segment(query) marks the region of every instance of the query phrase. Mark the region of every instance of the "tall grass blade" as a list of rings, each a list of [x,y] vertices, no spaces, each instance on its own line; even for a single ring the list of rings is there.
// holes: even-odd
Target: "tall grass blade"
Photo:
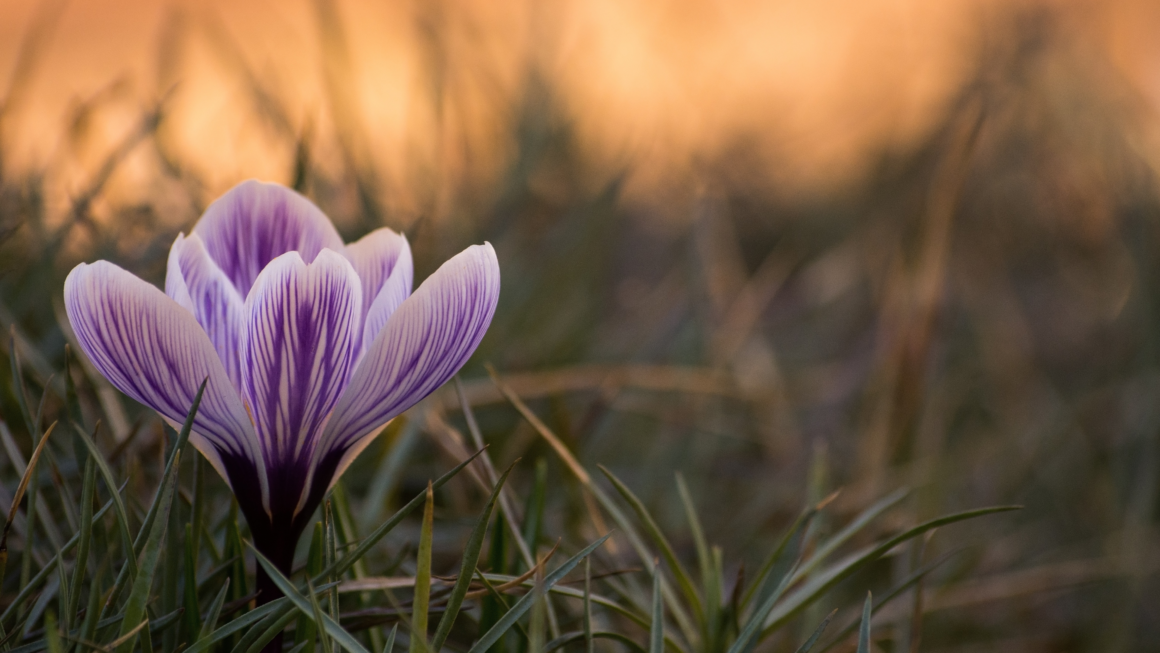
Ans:
[[[315,522],[313,530],[307,559],[306,574],[308,578],[316,576],[324,568],[323,537],[323,522]],[[317,627],[314,620],[304,615],[299,615],[295,638],[296,642],[313,644],[317,634]]]
[[[468,653],[481,653],[489,648],[531,607],[531,603],[535,598],[534,593],[528,593],[519,599],[506,614],[471,647]],[[608,533],[590,544],[551,573],[543,580],[543,592],[547,592],[568,573],[609,538],[612,533]]]
[[[872,594],[868,592],[863,608],[857,648],[856,653],[870,653],[871,618],[872,602]]]
[[[1019,510],[1022,506],[997,506],[955,513],[927,521],[913,527],[871,548],[834,565],[820,573],[790,595],[786,600],[770,617],[768,623],[763,631],[763,637],[777,629],[819,598],[835,585],[898,545],[931,530],[954,523],[988,515]]]
[[[652,610],[649,641],[649,653],[663,653],[664,649],[664,604],[660,582],[660,574],[656,573],[653,579],[653,595]]]
[[[21,502],[35,473],[39,459],[44,450],[48,439],[58,423],[54,422],[43,435],[34,450],[16,490],[0,539],[0,584],[4,582],[5,577],[7,558],[7,539]],[[30,539],[33,529],[32,514],[34,510],[31,496],[28,511],[29,520],[26,539]],[[25,548],[28,549],[27,542]]]
[[[215,631],[221,610],[229,591],[230,580],[228,576],[212,602],[203,622],[195,643],[203,641],[212,635]]]
[[[453,626],[473,578],[489,523],[499,496],[515,464],[515,462],[497,481],[487,502],[468,539],[461,561],[459,575],[447,601],[445,610],[438,624],[431,645],[431,651],[440,651]],[[497,528],[501,527],[498,523]]]
[[[667,565],[671,568],[676,579],[694,612],[698,617],[703,619],[704,613],[702,601],[693,584],[690,577],[665,536],[652,516],[639,498],[613,474],[601,464],[599,468],[631,507],[644,526],[646,531],[661,552]],[[658,568],[654,565],[654,574],[659,573]]]
[[[312,599],[307,599],[299,591],[268,559],[251,544],[247,543],[258,562],[282,592],[287,600],[303,613],[311,616],[327,635],[331,637],[346,650],[352,653],[369,653],[359,642],[328,615],[322,612],[317,606],[316,593],[313,589],[312,583],[308,585]]]
[[[185,535],[183,543],[184,564],[183,569],[183,605],[185,611],[183,617],[184,622],[183,626],[188,640],[192,640],[201,630],[201,625],[197,589],[197,574],[196,541],[195,531],[192,523],[186,523],[185,528]]]
[[[427,491],[417,556],[416,575],[411,623],[411,635],[409,641],[409,653],[423,653],[428,650],[427,639],[427,629],[430,594],[433,523],[433,491],[429,481]]]
[[[88,449],[89,455],[95,462],[98,470],[110,494],[117,525],[124,551],[123,555],[125,562],[112,595],[114,598],[126,579],[131,580],[135,579],[138,574],[137,564],[132,537],[129,530],[127,512],[123,501],[119,493],[111,471],[106,460],[91,437],[74,424],[75,431]],[[99,421],[94,430],[94,435],[100,425]]]
[[[829,624],[837,613],[838,609],[835,609],[823,620],[810,637],[797,649],[795,653],[809,653],[813,648],[822,635]]]
[[[178,476],[175,472],[180,458],[180,449],[175,450],[172,471],[164,480],[159,499],[159,519],[155,519],[145,542],[138,567],[140,571],[135,578],[124,612],[125,616],[122,622],[121,635],[125,636],[140,624],[145,616],[145,611],[152,585],[154,573],[168,526],[169,512],[172,506],[174,489]],[[115,648],[116,653],[127,653],[133,648],[130,641]]]
[[[68,614],[75,615],[79,604],[82,584],[86,573],[92,534],[93,508],[95,499],[96,469],[93,461],[86,458],[84,469],[82,494],[80,510],[80,527],[78,548],[70,591],[71,602],[69,607]]]

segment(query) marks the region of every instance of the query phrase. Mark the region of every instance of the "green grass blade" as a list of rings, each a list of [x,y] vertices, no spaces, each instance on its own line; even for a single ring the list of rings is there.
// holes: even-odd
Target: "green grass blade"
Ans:
[[[251,544],[247,542],[256,559],[272,580],[294,606],[304,613],[308,613],[322,628],[325,634],[335,639],[344,649],[353,653],[369,653],[359,642],[328,615],[320,612],[316,615],[316,609],[308,599],[302,595],[296,587],[260,552]],[[316,596],[311,584],[307,584],[311,591],[311,597]],[[318,604],[315,597],[314,602]]]
[[[877,518],[909,496],[910,491],[904,488],[896,491],[876,502],[861,512],[856,518],[840,531],[827,539],[822,544],[810,558],[798,571],[799,578],[808,575],[831,554]]]
[[[312,579],[312,582],[318,582],[326,576],[340,576],[347,571],[408,515],[425,502],[425,494],[420,493],[400,509],[389,519],[365,537],[355,549],[340,558]],[[482,453],[482,449],[467,458],[432,483],[432,489],[437,490],[471,463]]]
[[[240,616],[200,638],[184,653],[199,653],[210,650],[215,647],[217,643],[258,623],[273,613],[280,613],[288,606],[292,606],[288,599],[283,597],[259,607]],[[206,627],[217,620],[206,619]]]
[[[125,616],[122,622],[120,634],[124,636],[138,626],[146,616],[145,611],[152,585],[154,573],[168,526],[169,512],[172,506],[172,498],[178,475],[172,472],[165,479],[160,493],[158,518],[154,521],[141,553],[139,572],[136,576],[124,610]],[[116,653],[128,653],[132,648],[132,642],[128,641],[116,648]],[[181,450],[175,450],[173,463],[179,462]],[[174,464],[173,470],[178,466]]]
[[[653,590],[652,619],[650,627],[649,644],[649,653],[663,653],[664,649],[664,603],[660,583],[661,575],[658,573],[653,576]]]
[[[294,620],[297,616],[293,610],[285,614],[273,619],[261,634],[257,636],[251,644],[245,649],[246,653],[258,653],[271,641],[279,634],[283,632],[290,622]],[[302,646],[305,646],[306,642],[302,642]]]
[[[591,637],[597,639],[607,639],[619,642],[625,646],[634,653],[646,653],[644,648],[627,636],[620,633],[600,631],[600,632],[591,633]],[[567,645],[587,637],[586,633],[577,631],[577,632],[566,633],[546,644],[544,648],[545,653],[557,650]]]
[[[810,507],[802,512],[792,524],[773,551],[769,555],[751,582],[740,603],[740,609],[745,609],[755,598],[762,597],[758,600],[764,600],[764,595],[770,588],[770,584],[775,581],[768,581],[770,575],[777,563],[781,560],[786,549],[799,532],[803,532],[818,512],[817,507]]]
[[[696,550],[703,584],[707,595],[710,584],[710,578],[714,575],[713,565],[708,546],[695,506],[682,474],[678,472],[675,476],[679,496],[684,509]],[[714,597],[706,595],[706,602],[712,602]]]
[[[525,508],[523,525],[521,534],[528,550],[534,559],[536,552],[536,547],[541,533],[543,521],[543,515],[546,503],[547,481],[547,461],[540,457],[536,462],[535,469],[535,479],[531,493],[529,493]]]
[[[427,639],[427,629],[430,592],[433,525],[433,490],[429,482],[427,490],[418,551],[412,615],[411,620],[411,635],[409,639],[409,653],[423,653],[428,650]]]
[[[196,538],[193,523],[186,523],[185,528],[185,537],[183,543],[184,564],[183,569],[183,603],[185,611],[183,616],[185,632],[189,639],[195,637],[201,630],[200,614],[197,591],[197,585]]]
[[[307,559],[306,574],[309,579],[321,572],[324,566],[323,539],[323,526],[321,522],[315,522]],[[296,642],[313,644],[317,636],[317,627],[314,620],[304,615],[299,614],[296,629]]]
[[[662,554],[666,563],[672,571],[679,585],[694,613],[699,619],[704,619],[704,611],[701,599],[688,573],[676,555],[672,547],[660,529],[655,520],[638,497],[606,468],[602,464],[599,468],[631,507]],[[658,569],[654,564],[654,574],[660,573]]]
[[[392,628],[384,645],[383,649],[383,653],[392,653],[393,651],[397,634],[398,624],[396,623]]]
[[[492,515],[500,493],[514,466],[511,467],[498,479],[480,516],[470,535],[464,551],[457,580],[447,601],[445,610],[440,620],[431,644],[431,651],[440,651],[453,626],[464,599],[469,589]],[[503,527],[497,523],[497,528]]]
[[[794,591],[771,616],[768,624],[763,631],[762,637],[771,633],[791,619],[811,604],[835,585],[878,558],[899,544],[936,528],[958,522],[988,515],[1019,510],[1022,506],[996,506],[951,514],[921,523],[885,541],[828,568]]]
[[[829,624],[837,613],[838,609],[835,609],[824,619],[811,636],[797,649],[795,653],[809,653],[813,648],[822,635]]]
[[[532,591],[519,599],[507,613],[470,648],[469,653],[481,653],[489,648],[521,617],[526,613],[535,597]],[[609,538],[612,534],[609,533],[590,544],[577,554],[564,563],[543,580],[543,591],[547,592],[568,573]]]
[[[71,551],[79,542],[79,533],[67,541],[54,557],[49,560],[28,582],[22,585],[16,596],[4,611],[0,615],[0,624],[6,623],[9,617],[33,594],[48,575],[54,571],[64,555]],[[109,500],[93,518],[92,523],[98,523],[111,508],[114,504],[113,500]]]
[[[178,458],[178,454],[183,450],[188,439],[208,381],[208,377],[200,386],[194,398],[191,408],[174,444],[173,450],[168,457],[163,473],[162,478],[167,479],[174,471]],[[142,526],[134,543],[135,554],[139,554],[144,545],[146,534],[152,530],[152,526],[158,514],[164,508],[159,504],[160,490],[149,508],[143,521]],[[168,508],[164,507],[166,513],[168,516]]]
[[[138,574],[133,539],[129,530],[128,515],[123,501],[117,490],[117,486],[107,462],[92,438],[78,426],[74,424],[74,429],[88,449],[90,457],[95,461],[98,470],[111,496],[119,533],[124,549],[124,555],[125,563],[114,587],[119,588],[127,581],[122,579],[134,580]]]
[[[93,506],[95,500],[96,470],[94,463],[86,458],[84,469],[82,494],[80,510],[80,527],[78,547],[70,591],[71,600],[68,615],[76,615],[78,607],[82,584],[86,573],[92,534]]]
[[[222,607],[228,594],[230,579],[227,577],[221,588],[215,597],[207,613],[198,635],[196,642],[200,642],[208,638],[215,631]]]
[[[313,618],[318,626],[324,623],[325,616],[317,597],[317,593],[311,583],[307,581],[309,601]],[[330,637],[324,635],[321,639],[324,653],[332,653],[333,649]]]
[[[591,596],[591,558],[585,558],[585,572],[584,587],[583,610],[583,630],[586,653],[594,653],[594,635],[592,627]]]
[[[864,603],[856,653],[870,653],[871,618],[872,602],[872,594],[868,592],[867,597]]]

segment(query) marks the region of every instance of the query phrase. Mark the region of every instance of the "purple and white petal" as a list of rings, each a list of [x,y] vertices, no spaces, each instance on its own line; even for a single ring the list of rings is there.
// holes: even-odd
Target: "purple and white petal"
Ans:
[[[294,251],[274,259],[258,277],[245,304],[245,322],[242,352],[243,391],[257,429],[267,465],[271,499],[266,508],[276,515],[295,510],[306,482],[311,458],[322,427],[348,381],[354,364],[360,327],[362,288],[355,270],[342,255],[326,248],[309,265]]]
[[[158,289],[113,264],[101,261],[77,266],[67,277],[64,289],[65,309],[80,346],[95,366],[118,390],[159,412],[170,424],[183,424],[202,380],[209,380],[194,423],[192,441],[222,471],[221,458],[253,460],[259,469],[263,469],[253,426],[208,337],[192,315]],[[264,476],[258,483],[265,489]]]
[[[179,234],[170,251],[166,281],[166,293],[180,305],[191,311],[198,322],[208,335],[231,381],[240,395],[241,389],[240,346],[243,327],[243,311],[244,301],[228,278],[209,256],[199,236]]]
[[[469,358],[483,337],[494,313],[500,290],[500,276],[497,258],[491,244],[470,247],[448,261],[433,274],[396,310],[359,363],[327,426],[316,461],[359,447],[363,438],[372,436],[387,422],[431,393],[455,374]],[[332,477],[342,473],[340,467]]]
[[[360,352],[366,350],[398,306],[410,295],[413,281],[413,266],[410,248],[406,237],[387,228],[381,228],[346,246],[345,254],[358,274],[363,285],[363,331]]]
[[[259,275],[269,262],[290,251],[297,251],[308,264],[325,248],[341,253],[343,246],[341,238],[328,218],[308,199],[290,189],[280,185],[251,180],[240,183],[210,205],[192,232],[201,237],[209,254],[234,285],[240,295],[245,298]]]

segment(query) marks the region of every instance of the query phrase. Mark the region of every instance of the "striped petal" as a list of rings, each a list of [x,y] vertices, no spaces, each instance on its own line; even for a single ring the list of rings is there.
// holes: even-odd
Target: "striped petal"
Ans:
[[[387,228],[381,228],[346,246],[345,253],[359,276],[363,287],[363,324],[361,352],[366,350],[398,306],[410,295],[413,281],[413,267],[411,253],[406,237]]]
[[[253,417],[265,457],[270,487],[270,502],[266,509],[275,516],[295,513],[309,472],[310,461],[324,422],[346,385],[353,367],[360,327],[362,288],[352,265],[340,254],[325,248],[309,265],[294,251],[276,258],[259,275],[245,303],[245,321],[242,351],[243,392]]]
[[[246,411],[208,337],[192,315],[158,289],[111,263],[78,264],[66,279],[64,293],[66,312],[81,348],[95,366],[115,387],[134,399],[157,411],[173,426],[184,422],[201,382],[208,379],[207,387],[197,414],[190,440],[241,495],[236,479],[227,469],[251,469],[246,485],[252,492],[263,493],[266,485],[255,433]]]
[[[470,357],[485,333],[494,313],[500,290],[500,276],[497,258],[491,244],[470,247],[448,261],[433,274],[395,311],[358,364],[348,387],[335,408],[316,456],[314,482],[311,494],[324,492],[383,425],[431,393],[454,375]]]
[[[239,394],[241,390],[240,347],[243,319],[244,300],[224,273],[209,256],[199,236],[179,234],[170,251],[166,281],[166,294],[192,313],[207,334],[231,381]]]
[[[310,263],[325,247],[341,253],[343,246],[341,238],[328,218],[309,200],[292,190],[280,185],[249,180],[236,186],[210,205],[193,230],[203,241],[207,252],[230,280],[242,297],[246,297],[258,276],[270,261],[290,251],[297,251],[305,262]]]

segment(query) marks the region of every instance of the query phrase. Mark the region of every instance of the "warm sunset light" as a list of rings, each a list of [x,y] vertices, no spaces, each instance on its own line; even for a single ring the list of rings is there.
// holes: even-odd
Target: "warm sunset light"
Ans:
[[[0,0],[0,652],[215,653],[816,653],[1119,652],[1150,650],[1160,638],[1160,51],[1160,1],[1136,0]]]

